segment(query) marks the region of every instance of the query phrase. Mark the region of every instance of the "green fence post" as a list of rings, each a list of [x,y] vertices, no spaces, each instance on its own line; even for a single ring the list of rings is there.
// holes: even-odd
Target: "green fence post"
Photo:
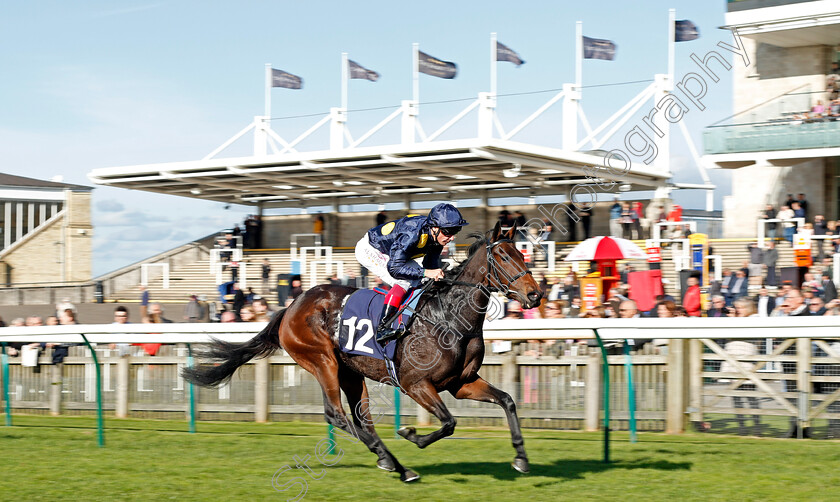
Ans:
[[[632,373],[633,367],[632,359],[630,353],[630,348],[626,339],[624,344],[625,366],[628,389],[629,428],[630,434],[630,443],[637,443],[636,405],[635,396],[635,392]]]
[[[3,389],[3,397],[5,404],[5,426],[12,426],[11,408],[10,404],[9,389],[9,367],[8,356],[6,349],[7,343],[2,341],[2,367]]]
[[[394,404],[395,410],[394,429],[395,439],[400,439],[398,432],[401,427],[401,402],[400,389],[398,385],[394,387]]]
[[[97,411],[98,433],[98,444],[100,447],[104,447],[104,422],[102,404],[101,381],[101,371],[97,357],[94,349],[84,334],[80,334],[88,348],[91,352],[95,367],[96,375],[96,393]]]
[[[328,430],[328,435],[329,445],[328,454],[333,455],[335,454],[335,450],[334,445],[335,445],[334,426],[330,423],[327,428]]]
[[[610,447],[610,430],[609,425],[610,417],[609,394],[610,387],[609,368],[606,352],[603,342],[598,333],[597,329],[593,329],[599,346],[600,346],[603,365],[603,374],[604,394],[603,399],[604,405],[604,418],[603,422],[604,426],[604,463],[610,463],[609,453]]]
[[[196,417],[195,394],[195,387],[191,381],[189,384],[189,433],[196,433],[196,423],[195,425]],[[194,366],[194,362],[191,344],[187,343],[188,353],[187,364],[190,369]]]

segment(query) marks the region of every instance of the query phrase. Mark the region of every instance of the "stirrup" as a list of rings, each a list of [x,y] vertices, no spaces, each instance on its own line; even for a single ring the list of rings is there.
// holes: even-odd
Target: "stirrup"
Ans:
[[[384,326],[379,329],[376,334],[376,342],[382,346],[386,345],[390,341],[396,339],[402,336],[405,332],[405,327],[401,325],[396,329]]]

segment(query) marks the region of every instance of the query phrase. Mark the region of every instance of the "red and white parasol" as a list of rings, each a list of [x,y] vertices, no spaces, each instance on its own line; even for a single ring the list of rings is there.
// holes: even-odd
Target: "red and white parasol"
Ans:
[[[632,259],[646,259],[647,255],[639,246],[628,240],[620,238],[606,237],[593,237],[582,242],[575,247],[564,259],[564,261],[590,261],[609,260]]]

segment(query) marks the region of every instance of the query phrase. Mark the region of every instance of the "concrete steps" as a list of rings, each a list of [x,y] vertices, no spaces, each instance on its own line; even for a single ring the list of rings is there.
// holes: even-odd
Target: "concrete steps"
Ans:
[[[202,260],[179,266],[170,271],[169,288],[164,290],[161,276],[151,281],[148,287],[152,301],[171,302],[184,302],[193,294],[205,296],[209,300],[218,299],[215,274],[211,274],[209,260]],[[271,287],[277,274],[288,273],[291,269],[289,251],[284,250],[275,252],[247,252],[243,259],[246,271],[245,289],[251,287],[256,292],[265,296],[271,301],[276,301],[276,294],[262,291],[261,265],[264,258],[268,258],[272,271]],[[715,240],[711,242],[713,253],[722,255],[722,267],[734,270],[741,268],[744,262],[749,262],[748,240]],[[549,272],[542,261],[537,262],[532,269],[537,281],[544,272],[551,282],[558,281],[571,269],[571,264],[561,260],[574,248],[575,243],[562,243],[556,250],[556,268],[554,272]],[[666,291],[674,296],[678,295],[678,278],[670,249],[664,248],[662,265],[663,277],[668,280]],[[359,276],[361,271],[352,249],[333,249],[333,260],[343,262],[345,274],[349,272]],[[116,292],[107,300],[127,303],[139,302],[139,289],[133,288]],[[794,266],[793,252],[787,243],[780,243],[777,248],[780,256],[778,267]],[[302,277],[304,290],[325,282],[329,274],[320,264],[313,283],[308,272]],[[637,270],[648,269],[645,263],[634,260],[626,263],[633,263]],[[466,247],[460,247],[455,257],[459,260],[465,258]],[[230,280],[230,274],[227,270],[223,275],[224,280]],[[635,241],[643,248],[645,242]]]

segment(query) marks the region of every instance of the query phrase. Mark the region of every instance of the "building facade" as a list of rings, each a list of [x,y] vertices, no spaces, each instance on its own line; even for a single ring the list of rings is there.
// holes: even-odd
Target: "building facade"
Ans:
[[[28,178],[0,173],[0,282],[4,286],[47,283],[51,284],[82,282],[91,280],[92,266],[92,228],[90,204],[92,188],[83,186]]]
[[[790,194],[804,194],[808,204],[808,220],[820,213],[830,220],[840,219],[840,119],[830,113],[831,101],[837,98],[837,63],[840,49],[840,2],[825,0],[729,0],[725,28],[736,30],[750,60],[750,66],[733,64],[733,104],[735,115],[724,124],[709,126],[704,133],[704,158],[718,168],[732,169],[732,195],[724,199],[725,237],[749,237],[757,234],[757,219],[766,204],[772,204],[777,211]]]

